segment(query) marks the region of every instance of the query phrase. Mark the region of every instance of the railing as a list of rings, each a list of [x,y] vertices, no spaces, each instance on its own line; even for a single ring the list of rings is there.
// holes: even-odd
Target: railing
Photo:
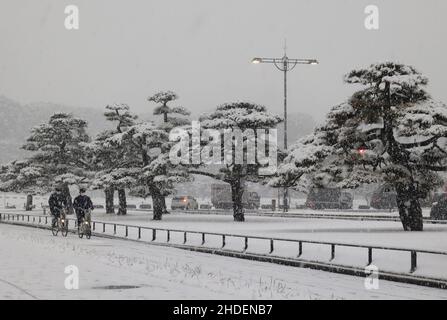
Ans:
[[[329,261],[333,261],[336,257],[337,247],[358,248],[366,249],[367,253],[367,266],[372,264],[374,251],[387,251],[404,252],[409,253],[410,259],[410,274],[417,270],[418,262],[418,256],[421,254],[428,254],[442,256],[447,256],[447,252],[426,250],[416,250],[403,248],[380,246],[374,246],[321,241],[290,239],[282,238],[273,238],[257,236],[198,231],[183,230],[140,226],[98,221],[92,221],[92,230],[106,234],[106,226],[113,227],[113,236],[117,236],[117,227],[124,228],[124,238],[128,238],[130,229],[136,230],[137,240],[142,240],[142,230],[150,231],[150,242],[156,241],[161,233],[166,233],[166,237],[163,241],[167,243],[171,243],[173,233],[183,234],[183,241],[180,245],[187,245],[188,241],[188,235],[200,235],[201,241],[201,246],[205,245],[209,236],[219,236],[221,245],[215,249],[225,249],[227,245],[227,238],[238,238],[243,239],[243,249],[240,253],[245,253],[249,248],[250,240],[266,240],[269,244],[269,254],[274,253],[277,242],[296,243],[297,254],[294,258],[300,258],[303,254],[303,244],[313,244],[317,245],[328,246],[330,250],[330,256]],[[0,213],[0,222],[4,221],[37,223],[39,225],[47,225],[52,218],[49,216]],[[76,219],[66,219],[69,221],[74,221],[73,225],[76,226]]]

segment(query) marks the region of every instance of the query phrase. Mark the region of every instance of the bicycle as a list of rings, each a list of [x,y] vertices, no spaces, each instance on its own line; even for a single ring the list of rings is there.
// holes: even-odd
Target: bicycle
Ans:
[[[91,210],[86,210],[85,214],[84,215],[81,219],[81,222],[79,226],[78,227],[78,234],[79,238],[83,238],[84,234],[86,237],[86,239],[90,239],[91,237]]]
[[[58,217],[56,219],[55,223],[52,223],[52,232],[53,236],[57,236],[60,230],[62,236],[65,237],[68,235],[68,221],[66,218],[66,211],[64,210],[62,210]]]

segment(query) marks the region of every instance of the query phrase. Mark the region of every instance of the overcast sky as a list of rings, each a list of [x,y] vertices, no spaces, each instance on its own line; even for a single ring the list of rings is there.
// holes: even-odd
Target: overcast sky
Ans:
[[[0,93],[20,102],[46,101],[84,107],[101,108],[112,102],[126,102],[136,111],[149,111],[152,106],[146,101],[146,97],[160,90],[175,90],[180,96],[179,104],[193,110],[195,114],[210,111],[220,103],[236,100],[247,100],[263,104],[275,112],[282,113],[282,74],[271,65],[252,65],[250,61],[253,56],[281,57],[283,53],[283,41],[287,38],[289,58],[317,58],[321,64],[317,66],[299,65],[289,76],[289,111],[307,112],[320,120],[330,107],[346,99],[354,88],[341,82],[343,75],[353,68],[384,60],[394,60],[414,65],[430,79],[429,91],[434,98],[447,102],[445,81],[447,70],[447,0],[405,0],[382,1],[344,0],[142,0],[0,0]],[[380,30],[370,32],[364,28],[365,8],[368,4],[376,4],[380,10]],[[80,12],[80,29],[69,31],[64,28],[65,6],[71,4],[78,5]]]

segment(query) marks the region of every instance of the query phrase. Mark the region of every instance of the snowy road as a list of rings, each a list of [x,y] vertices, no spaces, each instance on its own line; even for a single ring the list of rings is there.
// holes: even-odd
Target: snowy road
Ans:
[[[52,236],[48,231],[0,224],[0,299],[198,299],[447,299],[447,290],[434,289],[384,281],[380,281],[380,290],[365,290],[363,278],[334,274],[325,272],[229,258],[118,240],[100,239],[82,240],[71,234],[66,238]],[[64,288],[65,276],[65,266],[74,265],[79,268],[80,290],[68,290]],[[121,286],[129,286],[137,288],[125,289],[109,289]]]

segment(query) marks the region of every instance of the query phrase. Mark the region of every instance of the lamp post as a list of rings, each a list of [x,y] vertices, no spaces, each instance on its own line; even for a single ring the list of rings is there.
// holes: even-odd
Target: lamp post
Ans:
[[[255,64],[267,63],[272,64],[279,70],[283,72],[284,76],[284,150],[287,150],[288,145],[287,128],[287,73],[295,68],[299,64],[315,65],[319,63],[317,59],[292,59],[288,58],[285,50],[283,58],[263,58],[257,57],[252,59],[252,63]],[[283,211],[287,213],[288,201],[288,189],[284,187],[283,207]]]

